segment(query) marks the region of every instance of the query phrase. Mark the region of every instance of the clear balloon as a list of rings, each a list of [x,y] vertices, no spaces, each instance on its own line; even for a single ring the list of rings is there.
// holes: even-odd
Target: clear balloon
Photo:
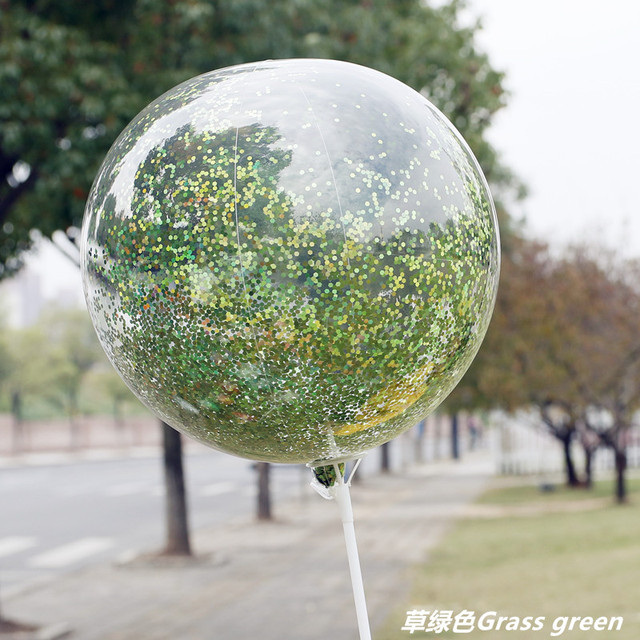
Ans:
[[[252,459],[319,464],[352,458],[393,438],[419,421],[446,397],[469,366],[484,336],[494,304],[499,268],[498,231],[491,196],[476,160],[452,126],[423,96],[384,74],[352,64],[325,60],[280,60],[237,66],[198,76],[170,90],[141,112],[114,143],[97,176],[87,203],[83,228],[83,278],[88,307],[102,345],[116,369],[136,395],[167,423],[220,450]]]

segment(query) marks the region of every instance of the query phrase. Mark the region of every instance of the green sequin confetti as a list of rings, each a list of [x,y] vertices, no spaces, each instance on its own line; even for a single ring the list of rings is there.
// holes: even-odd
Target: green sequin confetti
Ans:
[[[336,467],[333,465],[323,465],[325,466],[313,467],[314,478],[324,487],[328,488],[334,485],[338,478],[336,471]],[[338,465],[338,470],[341,475],[344,476],[345,470],[344,462]]]
[[[470,364],[486,331],[495,299],[499,267],[498,230],[490,194],[475,159],[448,122],[423,96],[383,74],[348,63],[314,60],[261,62],[220,70],[186,81],[151,104],[128,126],[107,155],[88,200],[83,229],[83,275],[87,304],[101,342],[116,369],[140,399],[165,421],[206,444],[239,456],[275,462],[324,463],[356,457],[414,425],[446,398]]]

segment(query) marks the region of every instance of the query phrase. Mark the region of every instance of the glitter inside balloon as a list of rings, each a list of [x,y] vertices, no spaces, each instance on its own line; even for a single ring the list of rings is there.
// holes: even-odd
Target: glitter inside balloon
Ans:
[[[83,276],[87,303],[100,340],[115,367],[138,397],[166,422],[205,443],[232,454],[265,461],[318,463],[355,457],[411,427],[444,399],[468,368],[486,331],[495,299],[499,266],[499,247],[495,214],[488,188],[472,154],[445,118],[420,94],[384,74],[349,63],[316,60],[286,60],[236,66],[196,77],[172,89],[143,110],[114,143],[95,181],[87,205],[83,230]]]

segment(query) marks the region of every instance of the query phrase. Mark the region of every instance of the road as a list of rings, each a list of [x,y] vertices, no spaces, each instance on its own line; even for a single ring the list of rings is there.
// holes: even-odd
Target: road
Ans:
[[[78,571],[65,570],[56,579],[1,593],[3,608],[12,618],[55,627],[60,622],[81,640],[198,639],[206,638],[280,640],[285,637],[312,640],[355,638],[356,624],[343,537],[337,506],[314,495],[307,486],[308,470],[274,466],[274,486],[286,485],[301,496],[276,502],[278,521],[270,525],[253,524],[251,499],[244,488],[226,493],[224,482],[233,482],[234,472],[220,468],[212,479],[204,457],[188,463],[194,518],[201,500],[243,513],[237,517],[221,515],[222,508],[215,510],[213,526],[205,526],[195,536],[202,561],[185,563],[132,562],[120,567],[108,559],[117,546],[93,554],[91,564]],[[357,536],[372,628],[376,630],[394,607],[425,606],[430,596],[427,592],[416,602],[409,601],[408,584],[409,568],[420,562],[449,529],[453,520],[464,514],[468,502],[481,492],[493,470],[493,462],[487,452],[478,452],[456,462],[444,461],[415,465],[390,474],[377,473],[379,455],[368,456],[369,468],[352,490]],[[97,493],[127,493],[131,479],[123,475],[128,465],[85,465]],[[84,529],[85,542],[75,546],[86,554],[99,545],[86,538],[105,536],[110,530]],[[220,464],[239,465],[239,476],[254,481],[247,462],[220,458]],[[113,466],[112,491],[106,492],[100,469]],[[22,565],[48,550],[31,548],[23,553]],[[156,540],[160,538],[156,520],[145,528]],[[104,496],[102,502],[130,500],[128,496]],[[156,513],[160,513],[162,500],[149,497],[149,491],[143,501],[155,501]],[[202,460],[205,475],[202,483],[195,482]],[[137,524],[128,527],[144,537],[145,526]],[[232,520],[215,525],[215,518]],[[17,561],[19,553],[4,558]],[[91,513],[81,517],[89,522]]]
[[[89,564],[113,560],[160,549],[164,539],[164,487],[160,457],[156,456],[33,466],[0,468],[0,588],[4,593],[13,592]],[[255,511],[256,476],[249,461],[212,451],[187,454],[185,463],[191,530],[224,522],[241,516],[248,517]],[[309,479],[309,471],[299,466],[273,465],[272,470],[272,489],[275,509],[279,500],[298,492]]]

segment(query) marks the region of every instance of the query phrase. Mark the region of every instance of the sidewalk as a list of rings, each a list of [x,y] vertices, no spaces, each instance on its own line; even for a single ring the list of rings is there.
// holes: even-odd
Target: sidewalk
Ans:
[[[13,619],[44,625],[66,624],[72,631],[70,638],[80,640],[295,640],[356,639],[358,635],[341,524],[336,505],[315,495],[276,505],[276,522],[257,523],[247,516],[226,525],[194,532],[195,559],[153,559],[141,556],[119,564],[95,566],[3,599],[3,613]],[[408,569],[425,558],[453,522],[486,485],[494,470],[488,452],[467,453],[464,460],[431,463],[389,476],[368,476],[352,487],[356,530],[373,634],[394,607],[406,605],[410,609]]]
[[[18,428],[9,414],[0,414],[0,462],[11,463],[19,463],[32,457],[57,455],[66,456],[71,453],[81,455],[86,452],[112,451],[117,450],[124,451],[134,448],[161,447],[162,438],[158,420],[148,415],[130,416],[120,425],[108,416],[80,416],[71,425],[68,419],[58,419],[23,421]]]

